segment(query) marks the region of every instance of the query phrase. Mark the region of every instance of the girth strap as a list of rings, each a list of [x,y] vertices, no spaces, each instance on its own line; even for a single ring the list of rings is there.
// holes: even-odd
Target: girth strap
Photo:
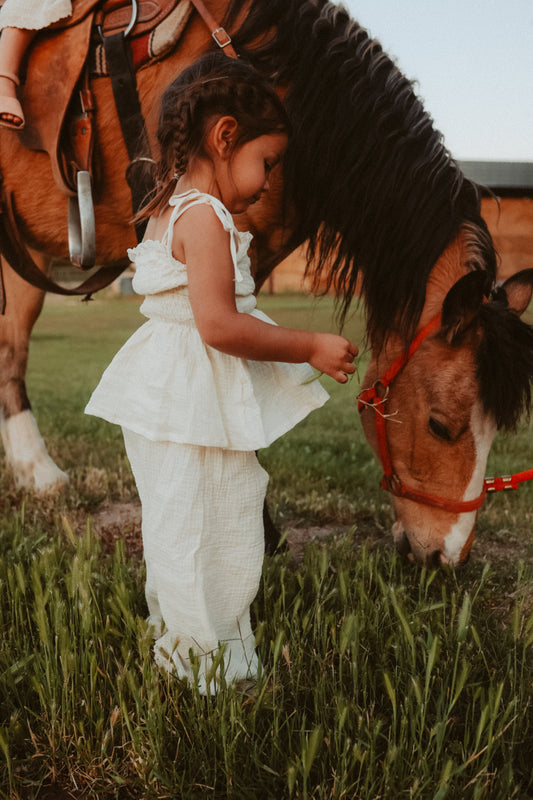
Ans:
[[[122,32],[103,37],[106,60],[120,126],[130,162],[126,175],[131,194],[133,213],[137,212],[153,187],[153,176],[147,166],[151,161],[150,147],[137,91],[136,79],[129,41]],[[137,240],[142,240],[147,222],[136,224]]]

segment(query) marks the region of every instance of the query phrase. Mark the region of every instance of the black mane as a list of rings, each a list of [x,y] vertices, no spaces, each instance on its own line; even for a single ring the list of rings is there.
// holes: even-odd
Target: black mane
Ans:
[[[284,166],[285,197],[297,214],[293,245],[309,240],[310,268],[318,286],[333,287],[342,301],[342,314],[346,313],[360,280],[367,311],[369,336],[396,332],[408,339],[414,332],[425,300],[425,288],[430,270],[465,222],[486,240],[487,228],[480,214],[479,189],[463,175],[408,81],[382,49],[341,7],[322,0],[253,0],[242,24],[234,30],[242,0],[232,0],[225,24],[232,29],[235,48],[281,87],[288,87],[286,105],[295,129]],[[492,281],[496,270],[495,254],[491,242],[485,266]]]

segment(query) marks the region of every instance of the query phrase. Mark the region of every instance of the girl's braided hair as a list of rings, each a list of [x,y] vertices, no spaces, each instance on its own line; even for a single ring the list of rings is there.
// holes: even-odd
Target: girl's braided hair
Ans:
[[[257,70],[245,61],[230,58],[220,51],[206,53],[182,72],[165,91],[162,98],[157,137],[159,148],[159,161],[156,168],[156,185],[149,201],[140,212],[139,218],[144,219],[167,204],[174,190],[176,177],[184,173],[189,163],[197,156],[206,156],[204,147],[207,135],[220,116],[233,116],[238,124],[237,133],[232,142],[232,152],[247,142],[266,134],[289,132],[290,125],[284,106],[272,87]]]

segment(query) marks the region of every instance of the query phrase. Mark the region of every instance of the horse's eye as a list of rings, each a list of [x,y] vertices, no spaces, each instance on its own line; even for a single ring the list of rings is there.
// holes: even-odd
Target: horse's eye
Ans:
[[[429,427],[432,433],[437,437],[446,441],[452,441],[452,437],[450,431],[444,424],[432,417],[429,417]]]

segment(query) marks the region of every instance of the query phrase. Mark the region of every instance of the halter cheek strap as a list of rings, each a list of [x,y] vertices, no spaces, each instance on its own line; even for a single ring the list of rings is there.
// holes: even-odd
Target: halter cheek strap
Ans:
[[[470,500],[453,500],[406,487],[394,471],[386,431],[386,415],[380,412],[378,406],[385,400],[378,392],[383,389],[387,392],[388,388],[418,349],[425,339],[441,326],[441,316],[440,312],[424,326],[408,347],[391,365],[373,386],[361,392],[358,399],[358,409],[360,413],[368,406],[372,406],[376,412],[375,417],[378,450],[384,474],[380,486],[395,496],[454,513],[466,513],[478,510],[482,505],[488,492],[517,489],[521,482],[533,479],[533,469],[507,476],[484,479],[482,493],[477,497]]]

